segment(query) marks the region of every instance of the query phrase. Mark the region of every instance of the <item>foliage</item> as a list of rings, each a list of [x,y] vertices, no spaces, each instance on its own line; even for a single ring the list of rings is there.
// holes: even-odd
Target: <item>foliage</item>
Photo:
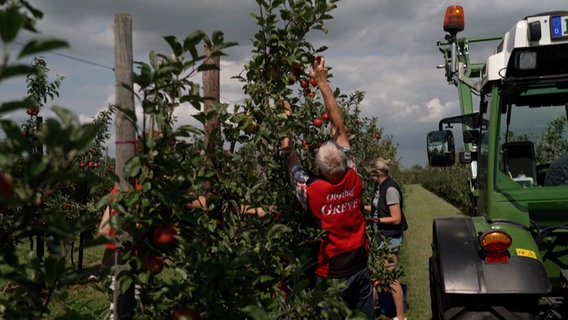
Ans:
[[[405,170],[404,174],[405,180],[411,183],[419,183],[425,188],[457,207],[461,211],[469,215],[473,214],[474,206],[470,184],[468,168],[464,165],[453,165],[455,166],[444,168],[435,168],[431,167],[419,168],[414,168],[410,170]]]
[[[66,269],[69,256],[68,244],[76,240],[78,234],[93,231],[93,218],[85,215],[88,196],[79,185],[100,183],[102,175],[80,170],[76,157],[92,148],[94,139],[105,127],[89,124],[80,124],[78,118],[66,109],[53,107],[57,119],[45,119],[38,114],[47,101],[59,95],[60,77],[50,83],[47,76],[49,70],[44,59],[35,57],[30,65],[20,62],[24,58],[47,51],[67,46],[66,42],[55,39],[36,39],[29,41],[17,55],[17,60],[12,59],[8,48],[22,29],[34,31],[35,20],[43,15],[24,1],[3,1],[0,13],[2,42],[5,49],[0,74],[0,81],[26,76],[28,87],[28,95],[24,100],[5,102],[0,107],[0,114],[21,110],[25,110],[30,117],[20,128],[13,120],[1,118],[0,123],[4,137],[0,144],[3,151],[0,155],[0,173],[10,182],[14,191],[2,199],[0,233],[1,253],[0,262],[4,267],[0,269],[0,282],[3,294],[0,300],[0,313],[4,319],[43,318],[48,312],[48,306],[55,293],[77,280],[81,275],[79,271]],[[36,239],[35,252],[17,245],[25,238]],[[91,194],[99,199],[101,194]],[[44,245],[48,250],[44,253]]]
[[[556,160],[561,156],[568,153],[568,140],[563,135],[565,128],[568,128],[568,122],[566,116],[562,116],[555,119],[550,122],[540,138],[537,141],[535,147],[537,162],[542,163],[547,163]]]

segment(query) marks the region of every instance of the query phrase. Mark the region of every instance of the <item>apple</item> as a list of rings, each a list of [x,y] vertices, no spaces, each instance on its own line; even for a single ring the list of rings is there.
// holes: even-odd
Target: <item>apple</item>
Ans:
[[[174,226],[170,225],[162,225],[164,226],[159,226],[154,229],[152,239],[155,246],[162,248],[166,248],[171,247],[175,242],[174,236],[178,233]]]
[[[314,126],[319,127],[323,124],[323,120],[319,118],[315,118],[313,121]]]
[[[290,289],[289,289],[287,284],[286,281],[283,280],[279,283],[278,287],[280,291],[284,293],[285,297],[290,291]]]
[[[249,120],[251,121],[247,121],[244,128],[244,132],[248,134],[251,134],[255,132],[258,126],[257,122],[253,120]]]
[[[144,267],[152,273],[156,274],[161,272],[164,266],[164,262],[162,257],[160,256],[150,255],[148,256],[147,256],[144,262]]]
[[[293,85],[295,82],[296,81],[294,76],[291,76],[289,79],[289,85]]]
[[[313,97],[315,96],[315,92],[314,91],[310,91],[306,93],[306,96],[309,97]]]
[[[277,211],[274,211],[273,213],[275,221],[276,220],[280,220],[281,216],[281,213]]]
[[[321,62],[322,57],[318,55],[316,55],[315,58],[316,63],[319,65]]]
[[[39,108],[35,107],[28,107],[26,111],[27,114],[31,116],[37,116],[39,113]]]
[[[381,137],[381,134],[380,133],[376,133],[375,136],[378,141]]]
[[[378,279],[373,282],[373,287],[378,287],[380,284],[380,279],[379,281]]]
[[[301,87],[304,88],[308,88],[309,84],[309,82],[307,80],[303,79],[302,78],[300,85],[301,83]]]
[[[0,205],[14,195],[14,190],[12,180],[6,175],[0,173]]]
[[[317,87],[317,84],[314,79],[310,78],[309,80],[309,84],[315,87],[316,85]]]
[[[326,112],[325,112],[321,114],[321,119],[324,120],[328,120],[329,118],[329,114]]]
[[[300,64],[296,63],[293,63],[291,66],[293,73],[296,76],[300,76],[302,72]]]
[[[197,312],[192,309],[186,307],[182,307],[177,309],[172,313],[171,319],[174,320],[198,320],[199,318],[199,314],[198,316]]]

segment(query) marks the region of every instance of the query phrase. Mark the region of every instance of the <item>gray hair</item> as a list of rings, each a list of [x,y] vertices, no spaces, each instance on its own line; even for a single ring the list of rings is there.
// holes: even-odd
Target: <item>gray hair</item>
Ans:
[[[347,167],[347,161],[346,156],[344,152],[338,144],[332,141],[327,141],[321,145],[316,155],[315,161],[317,166],[319,169],[321,174],[325,176],[333,176],[346,173]]]

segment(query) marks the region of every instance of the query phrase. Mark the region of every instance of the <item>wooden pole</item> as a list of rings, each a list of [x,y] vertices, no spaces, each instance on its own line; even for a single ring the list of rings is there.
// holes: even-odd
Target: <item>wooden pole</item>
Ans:
[[[212,57],[212,53],[216,52],[217,48],[211,48],[206,45],[204,47],[204,55],[207,57],[204,63],[207,64],[212,64],[217,66],[217,70],[208,70],[203,72],[203,94],[205,98],[209,98],[204,102],[204,111],[207,112],[211,109],[211,105],[214,104],[219,103],[220,99],[220,56]],[[205,131],[205,142],[208,147],[217,139],[211,135],[219,133],[215,130],[220,127],[219,119],[217,117],[207,120]]]
[[[134,113],[134,96],[132,91],[133,81],[132,20],[130,15],[125,13],[120,13],[115,16],[114,24],[115,52],[116,105]],[[133,182],[125,178],[124,173],[124,168],[127,161],[135,155],[136,145],[136,131],[135,124],[131,123],[122,111],[117,110],[115,121],[116,139],[116,163],[115,172],[120,179],[119,185],[119,189],[125,191],[133,190]],[[128,268],[128,265],[122,260],[122,256],[119,251],[115,251],[115,262],[116,266],[114,274],[114,286],[112,310],[115,319],[132,319],[135,307],[134,290],[134,284],[124,293],[121,293],[121,279],[118,275]],[[127,233],[123,233],[120,238],[125,240],[129,237]]]
[[[204,110],[206,114],[211,109],[211,105],[220,102],[220,57],[218,56],[213,57],[212,53],[216,52],[219,48],[211,48],[205,44],[204,49],[204,54],[207,58],[203,63],[216,65],[218,69],[204,71],[202,76],[203,88],[203,95],[206,99],[204,103]],[[213,150],[217,147],[222,147],[220,129],[219,131],[220,123],[218,117],[215,117],[208,120],[205,126],[205,135],[204,139],[206,150]],[[214,167],[218,167],[214,160],[206,155],[206,162]],[[204,186],[207,194],[211,191],[211,185],[207,181]]]
[[[132,20],[130,14],[120,13],[115,16],[114,26],[115,44],[115,65],[116,105],[122,106],[125,109],[134,112],[134,96],[132,91],[127,88],[132,88],[133,84],[133,79],[132,26]],[[125,179],[123,170],[126,162],[135,154],[136,140],[136,130],[134,125],[130,122],[122,111],[117,111],[115,120],[116,142],[116,161],[115,172],[120,178],[120,190],[128,190],[132,189],[132,182]]]

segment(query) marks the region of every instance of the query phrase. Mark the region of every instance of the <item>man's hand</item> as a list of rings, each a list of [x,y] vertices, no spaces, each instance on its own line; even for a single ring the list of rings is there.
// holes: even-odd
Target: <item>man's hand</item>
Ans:
[[[325,66],[325,60],[323,57],[319,57],[315,59],[315,60],[312,64],[310,70],[310,77],[316,82],[317,86],[321,89],[321,86],[327,84],[327,76],[328,74],[327,69]]]

